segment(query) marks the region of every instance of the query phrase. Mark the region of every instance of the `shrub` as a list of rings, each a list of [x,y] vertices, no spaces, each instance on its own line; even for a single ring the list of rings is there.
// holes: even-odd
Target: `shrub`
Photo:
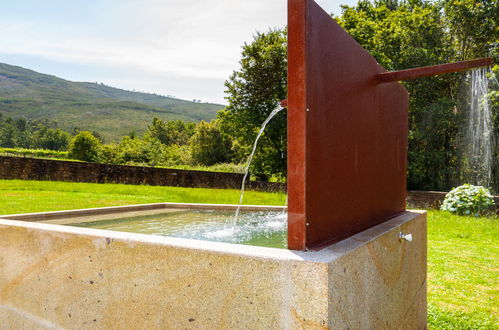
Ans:
[[[488,189],[481,186],[476,186],[468,184],[465,184],[452,190],[446,195],[440,210],[448,211],[462,215],[473,215],[477,217],[487,212],[490,207],[494,204],[493,198]]]
[[[42,149],[34,149],[12,148],[0,148],[0,154],[4,154],[22,157],[35,158],[56,158],[63,159],[67,158],[68,153],[64,151],[58,151]]]
[[[189,146],[185,145],[178,145],[174,144],[164,148],[164,150],[161,161],[157,164],[159,165],[168,167],[171,166],[179,166],[183,165],[188,167],[192,162]]]
[[[145,137],[148,137],[157,139],[163,144],[168,146],[175,145],[188,145],[190,137],[194,134],[195,124],[193,123],[184,122],[180,120],[164,121],[158,118],[154,118],[152,124],[148,126],[147,133],[146,131]]]
[[[220,129],[218,121],[215,120],[209,123],[202,121],[198,123],[195,129],[195,132],[190,141],[191,155],[192,159],[195,164],[209,166],[219,163],[226,163],[231,161],[231,149],[232,143],[228,136],[223,133]]]
[[[75,136],[71,141],[68,150],[68,157],[74,159],[90,162],[95,162],[99,160],[99,155],[101,143],[91,132],[86,131],[82,131]]]
[[[36,132],[33,136],[33,144],[39,148],[44,149],[62,151],[67,149],[69,142],[71,137],[69,133],[57,128],[43,128]]]

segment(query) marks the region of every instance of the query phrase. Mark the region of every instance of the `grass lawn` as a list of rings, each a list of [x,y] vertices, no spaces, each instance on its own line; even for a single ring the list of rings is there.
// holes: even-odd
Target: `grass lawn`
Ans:
[[[447,212],[432,211],[428,213],[428,312],[430,329],[499,329],[499,263],[499,235],[498,218],[478,218],[455,216]],[[0,214],[10,214],[133,204],[165,202],[223,203],[234,204],[238,201],[239,191],[233,190],[120,185],[8,180],[0,180]],[[282,193],[267,193],[248,191],[245,196],[245,204],[284,205],[286,196]]]
[[[480,218],[456,216],[446,212],[438,211],[429,211],[428,216],[428,282],[429,324],[435,329],[499,329],[499,218]]]
[[[238,204],[240,191],[233,189],[216,189],[146,186],[110,184],[75,183],[39,181],[4,180],[0,180],[0,214],[10,214],[74,209],[149,203],[168,202]],[[244,198],[244,204],[265,205],[284,205],[286,197],[285,193],[271,193],[247,191]]]

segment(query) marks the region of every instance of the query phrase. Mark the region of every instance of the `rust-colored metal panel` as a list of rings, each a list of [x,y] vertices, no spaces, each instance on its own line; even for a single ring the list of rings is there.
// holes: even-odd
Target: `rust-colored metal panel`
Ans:
[[[313,0],[288,0],[288,223],[288,248],[296,250],[319,248],[371,227],[405,211],[407,142],[408,126],[407,122],[408,92],[397,82],[379,84],[375,76],[386,71],[324,11]]]
[[[289,0],[288,5],[288,88],[292,87],[292,93],[288,93],[287,107],[293,111],[288,111],[288,208],[288,248],[295,250],[305,250],[306,221],[305,217],[306,199],[306,155],[305,142],[307,132],[306,127],[306,112],[301,110],[306,109],[306,69],[305,62],[306,50],[304,46],[306,42],[305,12],[306,2],[302,0]]]

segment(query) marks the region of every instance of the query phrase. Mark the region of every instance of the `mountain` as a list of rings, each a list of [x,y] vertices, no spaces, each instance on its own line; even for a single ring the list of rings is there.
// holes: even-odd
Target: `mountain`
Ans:
[[[0,112],[7,116],[16,118],[23,117],[30,119],[41,119],[45,118],[57,121],[60,127],[70,129],[76,127],[86,130],[93,130],[99,132],[107,142],[117,140],[122,136],[134,131],[139,134],[144,132],[154,116],[164,120],[173,120],[178,119],[195,122],[203,120],[208,121],[216,117],[216,113],[225,107],[219,104],[193,102],[159,95],[127,91],[95,83],[68,81],[54,76],[43,74],[17,66],[0,63]]]

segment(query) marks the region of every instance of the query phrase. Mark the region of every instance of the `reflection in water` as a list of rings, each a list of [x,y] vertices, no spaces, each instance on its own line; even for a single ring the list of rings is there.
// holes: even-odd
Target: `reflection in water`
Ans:
[[[232,224],[233,212],[229,211],[195,210],[191,210],[152,215],[105,220],[75,224],[71,224],[71,226],[85,227],[156,235],[203,240],[282,248],[287,248],[287,214],[282,212],[244,212],[239,215],[237,226],[233,229]]]

